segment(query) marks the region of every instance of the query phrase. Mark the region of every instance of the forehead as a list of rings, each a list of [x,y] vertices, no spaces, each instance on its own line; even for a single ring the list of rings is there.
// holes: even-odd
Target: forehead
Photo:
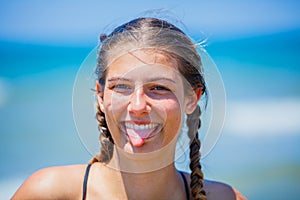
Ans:
[[[115,76],[119,77],[122,76],[134,78],[140,78],[146,76],[148,77],[160,75],[161,76],[165,76],[171,78],[176,78],[180,72],[177,69],[177,63],[175,59],[162,53],[157,51],[151,50],[137,50],[125,54],[121,56],[115,60],[108,66],[107,73],[107,77]]]

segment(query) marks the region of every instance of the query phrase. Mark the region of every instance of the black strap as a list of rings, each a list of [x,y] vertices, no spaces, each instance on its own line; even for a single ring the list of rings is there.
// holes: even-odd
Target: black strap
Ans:
[[[83,187],[83,191],[82,200],[85,200],[86,199],[87,187],[88,178],[91,166],[91,164],[89,164],[86,169],[84,178]],[[189,200],[190,198],[190,194],[189,189],[186,178],[185,177],[183,172],[181,171],[180,170],[180,175],[181,175],[184,182],[185,189],[186,195],[186,199]]]
[[[185,189],[186,195],[186,199],[189,200],[190,199],[190,195],[189,188],[187,182],[187,181],[183,172],[181,171],[180,170],[180,175],[181,175],[184,182]]]
[[[91,165],[92,164],[89,164],[86,169],[84,178],[83,187],[83,191],[82,200],[85,200],[86,199],[87,187],[88,178]]]

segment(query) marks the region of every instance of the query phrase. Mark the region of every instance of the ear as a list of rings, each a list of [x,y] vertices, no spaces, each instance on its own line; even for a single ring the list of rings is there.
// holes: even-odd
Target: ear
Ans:
[[[104,113],[103,97],[103,89],[101,85],[100,85],[98,81],[96,81],[95,88],[96,93],[97,97],[97,100],[100,107],[100,110]]]
[[[187,97],[186,96],[186,101],[185,110],[186,114],[190,114],[194,111],[197,106],[198,102],[200,99],[202,95],[203,90],[201,89],[203,88],[198,88],[194,90],[193,90],[192,94]]]

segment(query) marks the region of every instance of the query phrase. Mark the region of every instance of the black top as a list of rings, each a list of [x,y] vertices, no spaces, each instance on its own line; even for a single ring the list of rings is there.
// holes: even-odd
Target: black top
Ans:
[[[85,200],[86,199],[87,187],[88,178],[90,170],[91,164],[90,164],[88,165],[87,166],[86,171],[85,173],[83,185],[83,189],[82,200]],[[180,174],[184,182],[185,189],[186,195],[186,199],[189,200],[190,198],[189,188],[187,182],[187,181],[183,173],[183,172],[180,171]]]

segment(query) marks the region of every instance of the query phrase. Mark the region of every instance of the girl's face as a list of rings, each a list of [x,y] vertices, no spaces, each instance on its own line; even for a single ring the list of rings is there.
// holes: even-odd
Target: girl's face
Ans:
[[[108,67],[104,89],[98,83],[95,90],[102,91],[98,98],[101,110],[105,113],[107,124],[116,145],[127,152],[144,153],[155,151],[160,149],[171,142],[172,140],[177,138],[182,122],[184,113],[191,113],[195,108],[199,97],[193,92],[188,92],[185,81],[178,71],[175,59],[169,58],[158,52],[140,50],[136,50],[118,58]]]

